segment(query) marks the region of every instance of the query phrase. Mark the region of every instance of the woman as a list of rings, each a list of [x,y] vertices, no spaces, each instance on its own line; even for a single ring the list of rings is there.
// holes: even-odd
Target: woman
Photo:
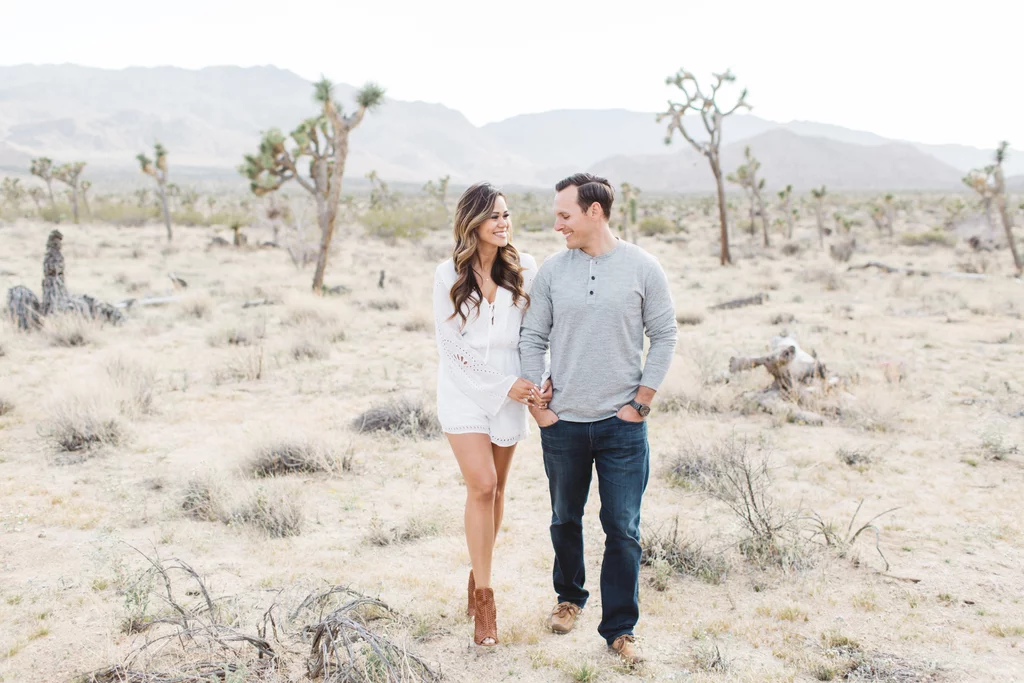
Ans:
[[[540,404],[540,389],[521,377],[518,347],[520,323],[529,302],[529,291],[538,266],[529,254],[520,255],[510,241],[511,224],[504,194],[485,182],[468,188],[460,198],[455,212],[453,257],[436,267],[433,300],[437,342],[440,359],[437,393],[439,419],[466,482],[465,530],[472,566],[469,578],[468,613],[475,618],[474,642],[478,645],[497,645],[496,613],[491,582],[491,566],[495,537],[502,521],[504,490],[516,444],[528,436],[527,405],[535,401]]]

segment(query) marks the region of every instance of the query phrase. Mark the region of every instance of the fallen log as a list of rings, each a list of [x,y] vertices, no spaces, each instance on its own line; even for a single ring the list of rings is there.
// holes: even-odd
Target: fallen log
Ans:
[[[767,294],[762,293],[752,296],[728,301],[718,304],[710,306],[708,310],[722,310],[739,308],[754,305],[762,305],[769,299]]]
[[[729,361],[730,374],[760,367],[764,367],[774,379],[771,389],[790,391],[795,382],[805,382],[815,378],[825,379],[826,367],[815,357],[800,348],[799,344],[790,337],[774,337],[770,342],[771,353],[765,356],[755,357],[731,357]]]
[[[852,265],[847,268],[848,271],[859,270],[864,270],[870,268],[876,268],[890,274],[901,274],[910,276],[917,275],[924,277],[935,275],[948,278],[957,279],[985,280],[989,277],[982,274],[954,272],[941,272],[933,273],[930,271],[918,269],[894,267],[877,261],[871,261],[864,264]]]

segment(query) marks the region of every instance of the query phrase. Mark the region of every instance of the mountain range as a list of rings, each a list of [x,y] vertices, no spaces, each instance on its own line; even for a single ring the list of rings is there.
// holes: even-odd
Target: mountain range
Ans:
[[[287,131],[316,111],[311,82],[281,68],[216,66],[195,70],[167,67],[108,70],[64,64],[0,67],[0,170],[25,172],[31,157],[48,156],[56,161],[85,160],[92,174],[132,171],[137,153],[150,150],[155,139],[167,146],[173,174],[231,173],[246,153],[255,150],[262,131],[275,126]],[[562,110],[522,115],[478,127],[457,111],[439,104],[388,99],[352,133],[346,177],[360,178],[373,169],[387,181],[417,183],[449,174],[457,186],[484,179],[503,184],[545,188],[571,171],[588,170],[653,191],[703,192],[714,188],[707,164],[681,137],[666,147],[664,125],[655,122],[655,114],[622,110]],[[797,121],[779,124],[747,113],[725,119],[721,160],[727,173],[740,164],[747,144],[762,164],[762,175],[771,189],[790,184],[801,190],[824,184],[835,190],[956,190],[965,171],[991,163],[994,151],[958,145],[929,145],[887,139],[874,134],[821,123]],[[1005,165],[1007,175],[1024,174],[1024,153],[1012,149]],[[338,99],[350,108],[355,87],[337,84]]]

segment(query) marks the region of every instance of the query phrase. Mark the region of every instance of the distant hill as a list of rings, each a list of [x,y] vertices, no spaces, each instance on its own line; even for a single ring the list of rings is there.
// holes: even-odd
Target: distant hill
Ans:
[[[229,178],[245,153],[255,150],[261,131],[275,126],[288,133],[300,120],[315,113],[311,83],[291,72],[271,66],[247,67],[222,66],[193,70],[170,67],[108,70],[66,65],[0,67],[0,169],[24,173],[32,156],[48,156],[57,161],[86,160],[93,174],[133,173],[136,153],[150,150],[157,138],[169,149],[172,168]],[[353,134],[346,176],[359,179],[373,168],[389,182],[418,184],[448,174],[456,186],[485,179],[505,185],[546,187],[570,172],[592,167],[649,188],[711,188],[704,164],[677,135],[671,147],[664,144],[664,125],[655,122],[655,114],[622,110],[564,110],[522,115],[478,128],[461,114],[443,105],[388,99],[380,110],[371,114]],[[946,189],[952,168],[959,179],[967,169],[989,164],[994,151],[955,145],[932,146],[888,140],[872,133],[805,121],[778,123],[749,114],[733,116],[725,123],[723,152],[730,170],[736,166],[745,141],[755,144],[769,183],[791,182],[801,187],[825,184],[837,188]],[[1007,174],[1024,174],[1024,153],[1012,149],[1006,165]],[[353,86],[338,83],[339,100],[352,107]]]
[[[744,160],[744,148],[749,145],[753,154],[762,164],[761,173],[769,189],[780,189],[789,183],[801,191],[824,184],[834,190],[889,190],[958,189],[962,173],[906,143],[867,146],[799,135],[783,129],[774,129],[754,137],[724,146],[721,153],[724,173],[733,172]],[[714,190],[714,181],[706,160],[690,147],[672,155],[623,155],[598,162],[590,169],[617,183],[626,180],[644,189],[660,191],[705,192]]]

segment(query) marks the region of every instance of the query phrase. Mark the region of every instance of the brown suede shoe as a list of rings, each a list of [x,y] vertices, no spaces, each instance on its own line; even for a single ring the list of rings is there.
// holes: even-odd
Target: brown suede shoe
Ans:
[[[492,588],[479,588],[474,591],[475,611],[475,622],[474,641],[476,645],[491,646],[498,644],[496,617],[496,607]]]
[[[471,618],[475,617],[475,580],[472,568],[469,574],[468,587],[467,616]]]
[[[631,634],[624,634],[615,639],[610,647],[616,652],[624,664],[631,667],[643,663],[644,659],[635,641],[635,637]]]
[[[560,635],[569,633],[574,627],[576,620],[582,609],[578,606],[569,602],[561,602],[553,609],[549,618],[549,624],[553,632]]]

